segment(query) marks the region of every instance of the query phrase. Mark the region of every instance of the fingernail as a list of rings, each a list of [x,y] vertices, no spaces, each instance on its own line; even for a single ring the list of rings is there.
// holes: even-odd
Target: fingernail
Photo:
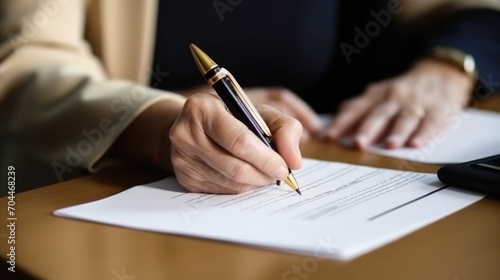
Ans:
[[[358,148],[362,150],[367,146],[367,137],[363,135],[362,135],[355,137],[355,143]]]
[[[327,137],[334,140],[338,138],[338,130],[336,129],[329,129],[327,133],[326,134]]]
[[[386,146],[390,148],[396,148],[400,147],[402,142],[402,138],[399,136],[390,136],[386,141]]]
[[[320,130],[324,127],[324,123],[320,118],[316,118],[314,122],[316,123],[314,124],[316,129],[319,131]]]
[[[278,180],[282,180],[288,176],[288,169],[282,166],[280,166],[274,173],[274,178]]]
[[[420,137],[416,137],[412,139],[411,142],[412,145],[417,147],[423,145],[424,143],[424,139]]]

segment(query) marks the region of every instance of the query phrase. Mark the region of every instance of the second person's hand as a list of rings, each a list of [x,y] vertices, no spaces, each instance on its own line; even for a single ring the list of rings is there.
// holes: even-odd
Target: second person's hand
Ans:
[[[473,83],[471,78],[454,67],[438,60],[424,59],[418,63],[407,72],[395,78],[371,84],[360,96],[348,100],[341,105],[338,113],[330,124],[326,134],[327,139],[337,141],[348,134],[353,134],[354,147],[364,150],[381,139],[386,147],[394,149],[406,146],[418,147],[427,144],[456,114],[460,112],[467,102]]]

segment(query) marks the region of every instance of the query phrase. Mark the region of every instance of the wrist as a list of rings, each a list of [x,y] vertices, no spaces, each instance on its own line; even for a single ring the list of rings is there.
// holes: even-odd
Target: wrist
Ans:
[[[153,104],[142,112],[120,135],[108,151],[106,155],[108,157],[135,164],[154,166],[168,171],[172,171],[172,166],[170,160],[170,142],[168,134],[178,115],[182,109],[183,103],[176,100],[163,100]]]
[[[455,67],[441,60],[433,58],[425,58],[420,60],[412,67],[411,71],[417,75],[421,75],[426,76],[428,80],[438,91],[442,92],[444,97],[449,96],[449,101],[453,100],[454,104],[465,107],[470,98],[474,82],[470,77]]]
[[[452,68],[459,72],[469,80],[469,92],[472,92],[473,87],[475,86],[478,80],[478,74],[475,61],[472,55],[466,53],[458,49],[450,47],[442,46],[435,46],[429,55],[429,58],[447,65]]]

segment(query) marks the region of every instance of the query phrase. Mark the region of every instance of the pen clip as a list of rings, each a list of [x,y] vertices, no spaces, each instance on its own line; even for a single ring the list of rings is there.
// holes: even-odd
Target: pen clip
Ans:
[[[266,135],[266,136],[271,137],[271,132],[269,128],[256,109],[234,77],[232,75],[227,69],[221,67],[219,73],[224,74],[225,74],[231,84],[236,92],[237,95],[243,103],[247,108],[249,112]]]

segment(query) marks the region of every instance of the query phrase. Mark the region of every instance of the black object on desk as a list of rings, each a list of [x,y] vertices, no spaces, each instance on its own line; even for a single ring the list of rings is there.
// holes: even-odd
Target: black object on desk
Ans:
[[[438,170],[437,175],[440,181],[451,186],[494,196],[500,199],[500,154],[495,155],[470,161],[462,163],[448,165],[442,167]]]

